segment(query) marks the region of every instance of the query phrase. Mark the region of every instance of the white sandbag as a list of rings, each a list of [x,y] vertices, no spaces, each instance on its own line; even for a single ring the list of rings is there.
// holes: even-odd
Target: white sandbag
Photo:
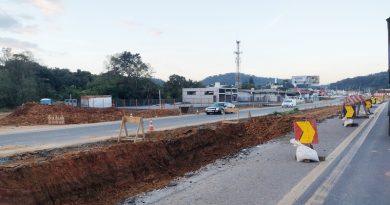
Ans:
[[[349,119],[345,120],[343,124],[344,126],[345,127],[346,127],[353,124],[353,119]]]
[[[301,162],[307,159],[308,160],[310,160],[318,162],[319,160],[319,158],[317,152],[313,149],[304,145],[301,145],[297,147],[296,153],[296,157],[298,162]]]
[[[313,149],[302,144],[298,141],[294,140],[296,139],[291,139],[290,142],[291,143],[295,146],[297,146],[296,154],[296,158],[298,162],[301,162],[307,159],[307,160],[311,160],[314,161],[319,162],[319,158],[317,152]]]

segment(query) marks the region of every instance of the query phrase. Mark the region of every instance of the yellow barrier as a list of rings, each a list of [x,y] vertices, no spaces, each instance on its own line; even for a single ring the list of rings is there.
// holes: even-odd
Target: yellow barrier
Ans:
[[[143,118],[141,117],[135,117],[127,116],[123,116],[122,118],[120,130],[118,138],[118,143],[123,137],[123,140],[134,140],[134,141],[138,140],[138,136],[140,130],[141,131],[143,136],[143,140],[145,140],[145,136]],[[126,123],[133,123],[138,124],[137,131],[135,137],[129,137],[127,128]],[[125,131],[125,135],[124,137],[120,136],[122,135],[122,130],[124,129]]]

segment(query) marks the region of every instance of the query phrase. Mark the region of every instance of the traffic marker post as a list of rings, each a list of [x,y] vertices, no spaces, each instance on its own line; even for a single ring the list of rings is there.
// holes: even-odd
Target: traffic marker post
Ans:
[[[367,114],[371,114],[370,109],[372,107],[372,103],[371,100],[366,100],[365,103],[365,107]]]
[[[352,118],[356,117],[356,115],[355,106],[349,105],[344,105],[343,108],[343,116],[347,118]]]
[[[306,120],[302,121],[295,121],[293,124],[294,128],[295,138],[296,140],[303,144],[310,144],[308,145],[314,144],[318,144],[318,140],[317,127],[315,120]]]
[[[372,104],[376,104],[376,100],[377,101],[375,97],[371,97],[371,102]]]
[[[154,130],[154,126],[152,120],[153,119],[150,119],[148,129],[149,132],[153,132]]]
[[[313,144],[317,144],[319,143],[317,125],[315,120],[313,119],[312,119],[310,120],[295,121],[293,124],[294,132],[295,136],[295,140],[299,141],[300,143],[309,147],[314,150]],[[325,160],[325,156],[319,156],[319,161],[323,161]],[[308,162],[311,160],[306,160],[303,162]]]

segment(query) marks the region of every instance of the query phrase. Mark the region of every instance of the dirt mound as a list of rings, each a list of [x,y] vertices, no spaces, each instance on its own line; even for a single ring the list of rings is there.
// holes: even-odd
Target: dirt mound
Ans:
[[[130,196],[164,186],[171,180],[178,176],[182,176],[187,172],[197,170],[202,166],[224,156],[236,153],[243,148],[257,145],[284,134],[292,130],[292,124],[293,120],[312,118],[319,120],[335,115],[340,107],[329,107],[305,111],[303,113],[285,116],[277,115],[253,118],[248,121],[235,124],[225,124],[219,123],[152,133],[147,136],[148,141],[136,143],[128,142],[107,142],[84,149],[79,147],[52,151],[43,151],[28,155],[16,156],[13,161],[3,164],[0,168],[0,201],[4,204],[113,204]]]
[[[63,115],[65,119],[65,124],[70,124],[91,123],[111,121],[120,120],[123,114],[136,116],[140,116],[146,118],[158,116],[165,116],[178,115],[179,113],[178,109],[148,110],[128,110],[113,108],[85,108],[73,107],[62,104],[50,105],[44,105],[33,103],[26,103],[4,118],[0,119],[0,125],[41,125],[48,124],[48,115]]]

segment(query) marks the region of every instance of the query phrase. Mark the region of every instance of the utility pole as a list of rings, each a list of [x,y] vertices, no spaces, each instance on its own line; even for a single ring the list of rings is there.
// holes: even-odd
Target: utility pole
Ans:
[[[390,17],[386,19],[387,23],[388,33],[388,69],[389,81],[389,85],[390,83]],[[388,127],[389,125],[388,130],[388,134],[390,137],[390,103],[388,103],[388,114],[389,118]]]
[[[237,40],[236,42],[237,46],[237,50],[235,51],[236,57],[236,65],[237,69],[236,71],[235,86],[238,90],[239,89],[241,88],[240,77],[240,63],[241,59],[240,58],[240,54],[242,54],[242,52],[240,50],[240,41]]]
[[[385,21],[387,21],[388,35],[388,67],[389,81],[389,85],[390,83],[390,17]],[[389,104],[390,106],[390,103]]]
[[[161,91],[159,89],[159,99],[160,109],[164,108],[162,106],[161,94]]]

